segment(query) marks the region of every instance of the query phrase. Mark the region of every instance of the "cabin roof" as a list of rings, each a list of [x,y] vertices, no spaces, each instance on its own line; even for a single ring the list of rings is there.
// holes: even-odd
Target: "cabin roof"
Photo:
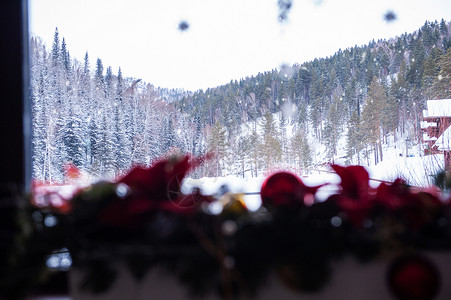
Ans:
[[[443,133],[437,140],[434,145],[438,147],[438,150],[443,151],[450,151],[451,149],[451,127],[448,127]]]
[[[443,99],[439,100],[427,100],[427,110],[423,110],[423,116],[426,117],[451,117],[451,99]]]

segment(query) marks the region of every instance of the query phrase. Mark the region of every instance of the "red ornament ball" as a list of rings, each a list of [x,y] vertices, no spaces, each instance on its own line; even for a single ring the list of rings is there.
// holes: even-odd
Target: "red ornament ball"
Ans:
[[[433,300],[437,295],[440,288],[440,275],[435,265],[428,259],[422,256],[416,255],[407,255],[399,258],[392,263],[388,271],[388,281],[389,287],[393,294],[400,300]]]

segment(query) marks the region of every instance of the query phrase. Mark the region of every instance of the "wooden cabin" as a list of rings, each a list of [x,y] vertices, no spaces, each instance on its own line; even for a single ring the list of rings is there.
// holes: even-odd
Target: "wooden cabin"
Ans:
[[[451,164],[451,127],[451,99],[444,99],[440,100],[427,100],[427,110],[423,110],[423,120],[421,123],[421,128],[423,132],[423,142],[425,147],[424,151],[425,155],[432,154],[438,154],[443,153],[445,161],[445,168],[450,170]]]

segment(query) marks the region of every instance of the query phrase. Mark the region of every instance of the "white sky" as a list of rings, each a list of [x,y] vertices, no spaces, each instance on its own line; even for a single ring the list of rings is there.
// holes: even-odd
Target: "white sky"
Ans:
[[[388,38],[416,30],[427,20],[451,20],[451,0],[293,0],[293,6],[289,14],[287,23],[279,23],[277,19],[278,13],[277,0],[69,0],[29,0],[30,33],[41,37],[51,48],[55,27],[59,28],[60,38],[65,37],[71,56],[83,61],[85,51],[89,53],[91,66],[95,66],[96,58],[101,58],[105,68],[112,65],[115,75],[120,65],[124,76],[139,78],[156,86],[194,90],[216,86],[276,68],[284,64],[301,63],[317,58],[329,56],[341,49],[366,44],[373,39]],[[398,19],[390,23],[385,22],[383,16],[389,10],[394,11]],[[181,20],[186,20],[190,26],[187,31],[181,32],[176,28]]]

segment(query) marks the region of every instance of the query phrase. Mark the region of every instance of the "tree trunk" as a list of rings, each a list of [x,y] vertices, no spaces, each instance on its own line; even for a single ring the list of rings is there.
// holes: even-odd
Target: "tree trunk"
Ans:
[[[373,143],[374,156],[374,160],[375,166],[378,162],[378,156],[377,141],[374,145]]]
[[[396,140],[396,135],[397,131],[396,133],[395,123],[393,121],[392,127],[393,125],[392,129],[393,127],[394,142],[394,147],[396,150],[396,144],[397,138]]]
[[[380,140],[378,144],[379,144],[380,161],[381,163],[383,160],[383,154],[381,141]]]

